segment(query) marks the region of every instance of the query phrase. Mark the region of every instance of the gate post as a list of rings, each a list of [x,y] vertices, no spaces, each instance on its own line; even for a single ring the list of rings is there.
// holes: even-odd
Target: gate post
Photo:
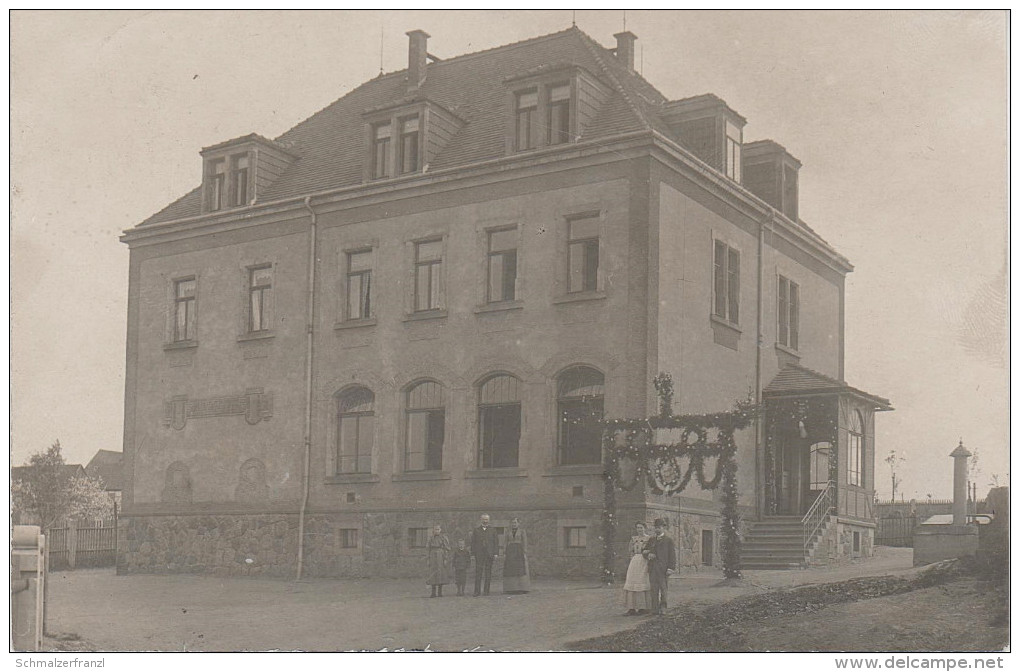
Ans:
[[[73,518],[67,519],[66,541],[66,545],[68,557],[69,569],[75,569],[76,561],[76,552],[78,543],[78,529],[77,520]]]

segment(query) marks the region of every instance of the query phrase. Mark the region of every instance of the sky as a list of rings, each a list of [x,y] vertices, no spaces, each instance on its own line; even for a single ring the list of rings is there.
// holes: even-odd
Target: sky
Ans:
[[[846,286],[846,382],[891,400],[897,410],[877,416],[876,485],[881,499],[890,496],[889,450],[900,456],[901,493],[907,498],[951,497],[952,451],[960,440],[978,456],[974,478],[981,492],[1008,481],[1007,294],[1007,18],[1004,12],[714,12],[558,11],[195,12],[185,11],[12,12],[11,17],[11,308],[12,462],[18,465],[59,438],[68,462],[86,463],[98,449],[122,449],[128,251],[117,236],[200,183],[200,148],[252,132],[275,137],[377,74],[406,68],[406,30],[423,29],[430,33],[429,52],[447,58],[562,30],[575,22],[606,47],[624,27],[638,35],[636,60],[644,76],[671,100],[712,91],[748,119],[744,141],[772,138],[800,159],[800,217],[855,265]]]

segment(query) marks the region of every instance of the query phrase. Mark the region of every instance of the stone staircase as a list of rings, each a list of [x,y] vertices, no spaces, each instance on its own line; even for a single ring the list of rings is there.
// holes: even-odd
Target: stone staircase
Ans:
[[[805,567],[809,564],[814,553],[829,524],[828,516],[805,548],[801,516],[767,516],[760,521],[753,523],[741,546],[741,567],[748,570],[765,569],[793,569]]]

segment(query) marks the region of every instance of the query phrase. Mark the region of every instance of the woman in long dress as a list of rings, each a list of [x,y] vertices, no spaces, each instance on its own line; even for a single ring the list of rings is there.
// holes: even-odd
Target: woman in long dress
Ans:
[[[427,544],[427,555],[428,577],[426,583],[432,587],[431,597],[437,596],[442,597],[442,586],[450,582],[450,573],[449,568],[451,553],[451,547],[447,535],[443,534],[441,525],[436,524]]]
[[[530,589],[530,581],[527,556],[527,536],[525,531],[520,525],[519,518],[513,518],[509,529],[505,535],[503,550],[504,561],[503,574],[503,593],[527,593]]]
[[[633,615],[647,613],[650,608],[650,591],[651,587],[648,571],[648,560],[643,556],[642,551],[649,537],[646,533],[646,525],[642,522],[636,522],[635,527],[635,532],[630,541],[629,548],[631,555],[624,586],[625,605],[627,609],[626,615]]]

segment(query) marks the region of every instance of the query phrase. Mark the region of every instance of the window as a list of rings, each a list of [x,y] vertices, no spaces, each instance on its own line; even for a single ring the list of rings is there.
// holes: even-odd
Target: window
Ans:
[[[515,148],[518,152],[534,148],[537,144],[535,138],[537,130],[538,98],[537,90],[532,89],[527,91],[517,93],[515,99]]]
[[[714,297],[713,314],[734,324],[739,324],[740,266],[740,256],[737,250],[716,239],[714,251]]]
[[[568,220],[568,292],[572,293],[586,291],[593,291],[597,289],[598,283],[597,279],[599,263],[599,218],[595,216]]]
[[[480,386],[478,411],[479,421],[479,453],[478,464],[479,468],[517,467],[519,463],[519,444],[521,429],[521,409],[519,387],[519,379],[510,375],[500,374],[489,378]]]
[[[413,173],[419,170],[419,118],[415,116],[400,120],[400,134],[399,155],[397,163],[399,174]]]
[[[725,121],[726,133],[726,163],[725,170],[727,177],[737,182],[741,182],[741,151],[742,145],[741,140],[742,130],[730,121]]]
[[[357,387],[343,393],[338,399],[336,460],[337,474],[371,473],[371,465],[374,436],[374,394],[366,387]]]
[[[815,491],[823,490],[828,486],[829,477],[831,446],[830,442],[819,442],[810,446],[809,459],[810,480],[809,485],[809,489]]]
[[[243,206],[248,204],[249,200],[248,195],[249,173],[249,159],[247,154],[243,154],[232,157],[231,180],[231,191],[233,195],[233,205],[238,206]]]
[[[439,383],[432,381],[422,381],[409,389],[406,396],[406,445],[405,464],[406,471],[438,471],[442,469],[442,458],[445,430],[444,390]]]
[[[195,340],[195,331],[196,281],[194,277],[174,281],[174,318],[172,338],[172,342],[182,342]]]
[[[702,530],[701,535],[701,545],[702,565],[711,566],[714,564],[713,556],[714,548],[714,535],[712,530]]]
[[[340,547],[343,548],[349,549],[358,547],[358,529],[349,528],[347,529],[340,529]]]
[[[226,161],[223,159],[213,160],[208,162],[207,189],[207,206],[209,211],[216,211],[222,209],[226,204]]]
[[[373,250],[363,250],[347,253],[347,282],[346,319],[351,320],[368,318],[372,316],[371,283],[373,260]]]
[[[779,314],[778,342],[782,345],[797,350],[799,345],[799,285],[783,276],[779,276],[778,308]]]
[[[373,125],[373,144],[372,167],[372,175],[374,179],[384,178],[389,176],[389,169],[388,165],[391,134],[391,126],[389,122]]]
[[[863,419],[859,411],[855,411],[851,414],[849,431],[848,452],[848,484],[857,486],[864,487],[864,464],[865,450],[863,432]]]
[[[565,548],[587,548],[587,527],[564,527],[564,544]]]
[[[425,527],[421,528],[408,528],[408,548],[426,548],[429,538],[430,528]]]
[[[578,366],[565,370],[557,379],[558,448],[560,465],[597,464],[601,462],[601,427],[599,423],[604,413],[604,375],[591,367]]]
[[[248,331],[252,333],[268,331],[272,328],[272,293],[273,269],[270,265],[249,269],[249,308]]]
[[[549,98],[547,120],[547,126],[548,132],[547,141],[549,145],[561,144],[570,141],[570,99],[571,95],[569,83],[563,83],[549,87]]]
[[[486,300],[490,303],[514,300],[517,275],[517,254],[516,229],[504,229],[488,233],[488,279]]]
[[[415,312],[434,310],[441,308],[443,301],[442,262],[443,243],[440,239],[431,241],[419,242],[415,244],[415,287],[414,308]]]

